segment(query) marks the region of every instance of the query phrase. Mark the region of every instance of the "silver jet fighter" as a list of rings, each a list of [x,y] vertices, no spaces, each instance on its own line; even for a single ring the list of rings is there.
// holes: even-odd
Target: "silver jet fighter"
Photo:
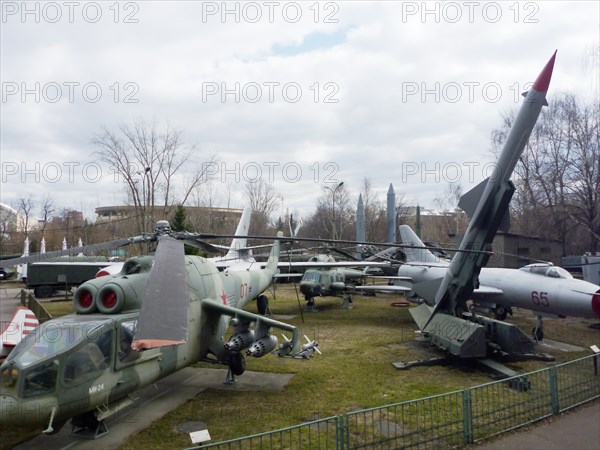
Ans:
[[[534,337],[540,341],[543,337],[541,317],[546,316],[563,317],[567,316],[600,319],[600,286],[574,278],[565,269],[548,264],[532,264],[518,269],[492,268],[482,268],[479,277],[479,287],[473,290],[471,298],[474,302],[473,309],[477,312],[493,313],[501,321],[516,307],[530,310],[540,318],[534,332]],[[406,249],[407,262],[398,269],[398,277],[407,277],[414,284],[442,278],[451,262],[437,257],[427,249]],[[402,242],[416,246],[424,245],[409,226],[403,224],[399,229]],[[405,284],[398,291],[405,292],[411,288]]]

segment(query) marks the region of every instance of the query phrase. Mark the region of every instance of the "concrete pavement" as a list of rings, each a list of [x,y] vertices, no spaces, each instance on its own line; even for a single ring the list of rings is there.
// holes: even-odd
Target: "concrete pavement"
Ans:
[[[135,393],[135,399],[134,404],[105,421],[110,433],[97,440],[86,440],[70,436],[71,426],[67,423],[56,435],[40,435],[14,448],[19,450],[40,449],[65,449],[70,448],[95,450],[104,449],[115,449],[124,444],[129,437],[151,426],[152,423],[199,394],[206,389],[212,389],[246,391],[278,391],[284,388],[293,377],[293,374],[277,374],[247,371],[243,376],[238,377],[236,383],[232,385],[223,384],[227,371],[226,369],[197,368],[187,367]]]
[[[479,443],[469,446],[470,449],[487,450],[564,450],[568,449],[579,450],[600,450],[600,400],[596,399],[590,403],[585,404],[564,413],[524,427],[515,431],[506,433],[483,443]]]

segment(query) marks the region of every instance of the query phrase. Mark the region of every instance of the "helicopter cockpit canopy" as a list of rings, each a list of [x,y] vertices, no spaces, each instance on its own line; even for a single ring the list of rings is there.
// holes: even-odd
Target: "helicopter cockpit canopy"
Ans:
[[[22,340],[9,355],[7,362],[13,361],[18,362],[21,367],[24,368],[33,363],[53,356],[63,352],[77,345],[84,340],[93,339],[100,335],[100,331],[104,325],[112,321],[109,319],[95,319],[93,320],[55,320],[46,322],[40,325],[31,333]]]
[[[70,386],[83,382],[108,368],[109,361],[112,353],[112,320],[106,319],[83,320],[75,318],[60,318],[42,324],[38,327],[18,344],[0,368],[1,388],[17,393],[25,398],[46,394],[54,391],[58,378],[62,377],[64,384]],[[60,370],[60,360],[64,369]]]

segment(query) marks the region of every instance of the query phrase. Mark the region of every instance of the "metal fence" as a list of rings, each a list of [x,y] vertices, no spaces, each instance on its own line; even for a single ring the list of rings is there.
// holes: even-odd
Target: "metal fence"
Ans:
[[[204,445],[196,448],[213,448],[230,450],[253,449],[299,449],[334,450],[339,448],[340,436],[337,435],[341,430],[339,421],[340,417],[333,416],[326,418],[304,423],[270,432],[258,434],[216,443]]]
[[[600,397],[600,375],[598,355],[592,355],[544,369],[458,391],[410,401],[352,412],[341,416],[326,418],[278,430],[206,445],[200,448],[235,450],[258,449],[401,449],[457,448],[505,432],[559,413],[583,403]]]

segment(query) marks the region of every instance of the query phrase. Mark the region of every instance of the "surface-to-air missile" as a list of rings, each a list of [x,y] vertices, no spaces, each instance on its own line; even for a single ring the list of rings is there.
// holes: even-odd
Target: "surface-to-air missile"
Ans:
[[[469,313],[467,301],[479,284],[479,273],[490,257],[492,241],[498,229],[507,229],[509,224],[508,215],[508,206],[515,189],[510,177],[527,142],[543,106],[548,104],[546,98],[556,56],[556,51],[537,78],[530,90],[523,94],[525,99],[513,124],[491,176],[463,196],[458,204],[471,218],[470,222],[459,249],[453,258],[443,278],[414,285],[413,290],[429,303],[412,309],[411,313],[422,332],[435,345],[452,355],[462,358],[480,358],[489,355],[491,351],[518,357],[535,356],[532,341],[515,326]]]

